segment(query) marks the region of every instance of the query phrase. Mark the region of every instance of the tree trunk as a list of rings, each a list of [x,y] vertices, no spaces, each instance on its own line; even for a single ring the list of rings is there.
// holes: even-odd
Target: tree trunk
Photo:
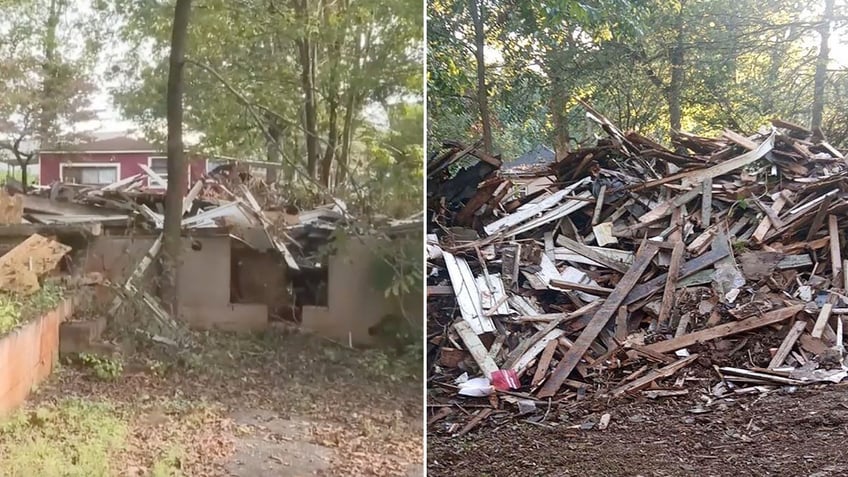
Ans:
[[[351,86],[346,99],[344,121],[343,123],[341,151],[338,161],[337,173],[335,179],[335,185],[336,189],[342,187],[347,176],[349,164],[349,159],[350,149],[352,141],[356,89]]]
[[[681,11],[678,15],[676,41],[670,52],[671,75],[669,85],[667,91],[667,97],[669,109],[670,126],[672,131],[680,131],[682,128],[682,120],[681,99],[685,72],[684,67],[684,38],[683,7],[685,2],[680,1]]]
[[[319,152],[319,147],[317,129],[317,105],[315,95],[315,49],[309,37],[308,31],[304,30],[303,37],[296,41],[298,48],[298,58],[300,65],[301,86],[304,98],[304,113],[303,122],[304,126],[307,157],[307,172],[312,178],[316,178]],[[301,0],[295,3],[296,14],[305,30],[310,22],[307,0]]]
[[[282,163],[281,153],[282,141],[281,143],[282,130],[274,119],[269,119],[268,131],[270,138],[266,140],[266,158],[268,163],[278,165]],[[269,185],[277,183],[279,167],[268,167],[266,170],[266,181]]]
[[[168,160],[167,164],[168,182],[165,199],[165,211],[162,266],[162,275],[163,281],[161,290],[164,303],[169,307],[173,316],[179,313],[179,302],[178,283],[181,246],[181,223],[183,212],[183,201],[187,179],[187,170],[183,156],[184,151],[182,134],[183,112],[182,98],[183,94],[183,73],[188,25],[191,7],[191,0],[176,0],[171,43],[167,89],[167,152]]]
[[[488,103],[488,98],[485,75],[486,71],[484,54],[485,42],[485,35],[482,9],[478,10],[480,8],[476,0],[468,0],[468,8],[474,25],[475,33],[476,56],[477,68],[477,89],[478,103],[483,132],[483,141],[485,152],[489,154],[493,154],[492,139],[492,135]]]
[[[43,46],[44,59],[41,67],[42,73],[41,94],[37,122],[38,134],[41,144],[45,145],[52,140],[52,131],[56,123],[57,109],[54,99],[57,80],[57,60],[56,56],[57,44],[56,34],[61,14],[59,0],[51,0],[48,14],[45,24],[45,34]]]
[[[834,10],[834,0],[825,0],[823,17],[820,24],[817,28],[820,35],[821,42],[814,76],[814,91],[811,115],[811,128],[813,131],[820,130],[822,124],[825,101],[825,87],[829,57],[829,41],[831,26],[833,20]]]

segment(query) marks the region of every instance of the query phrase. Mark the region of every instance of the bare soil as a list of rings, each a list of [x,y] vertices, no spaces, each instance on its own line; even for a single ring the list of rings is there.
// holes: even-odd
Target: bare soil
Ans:
[[[668,398],[658,401],[644,399],[612,405],[569,422],[559,422],[553,427],[510,419],[497,427],[491,419],[470,434],[457,438],[437,433],[435,425],[428,435],[428,476],[645,476],[667,477],[688,476],[789,476],[832,477],[848,475],[846,443],[848,439],[848,385],[833,385],[804,388],[791,393],[776,392],[765,395],[737,397],[734,402],[707,408],[709,412],[694,412],[700,408],[698,398]],[[611,413],[611,422],[607,430],[587,429],[605,412]]]

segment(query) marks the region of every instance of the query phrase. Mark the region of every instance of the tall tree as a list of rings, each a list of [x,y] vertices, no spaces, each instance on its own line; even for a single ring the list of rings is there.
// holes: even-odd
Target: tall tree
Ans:
[[[27,173],[28,167],[36,156],[38,148],[76,140],[79,135],[74,133],[74,125],[94,117],[90,99],[94,88],[92,83],[93,67],[101,47],[96,36],[97,23],[87,8],[87,2],[72,2],[68,0],[37,0],[30,2],[8,2],[0,5],[0,21],[6,28],[6,35],[0,43],[0,149],[9,152],[22,171],[22,182],[26,190],[29,180]],[[95,26],[86,30],[81,25],[93,22]],[[86,32],[83,37],[86,41],[79,42],[81,32]]]
[[[815,68],[813,101],[811,111],[811,129],[816,131],[821,129],[825,104],[825,84],[827,77],[827,71],[829,60],[829,46],[831,27],[834,15],[834,0],[824,0],[824,9],[823,14],[817,29],[820,37],[820,46]]]
[[[485,151],[490,154],[493,153],[492,144],[492,136],[491,123],[489,115],[488,94],[486,83],[485,46],[485,36],[484,13],[483,6],[478,4],[477,0],[468,0],[468,10],[472,20],[474,28],[474,35],[477,81],[477,99],[483,133],[483,142]]]
[[[191,0],[177,0],[175,5],[170,54],[166,102],[167,108],[167,127],[168,131],[167,146],[167,162],[168,182],[165,199],[165,213],[163,237],[163,278],[162,295],[164,302],[170,306],[172,315],[179,313],[179,259],[182,245],[181,234],[181,224],[183,213],[183,200],[187,179],[187,170],[184,159],[183,128],[183,106],[182,101],[184,84],[183,75],[189,18],[191,10]]]

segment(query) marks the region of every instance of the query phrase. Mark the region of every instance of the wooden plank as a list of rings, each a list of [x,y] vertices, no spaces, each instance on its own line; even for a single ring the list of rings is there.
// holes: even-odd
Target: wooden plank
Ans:
[[[804,309],[804,305],[795,305],[773,311],[741,321],[724,324],[664,341],[649,345],[645,348],[661,353],[672,352],[695,344],[700,342],[704,342],[752,330],[791,318]]]
[[[599,223],[604,203],[604,200],[607,187],[606,185],[602,185],[597,198],[593,215],[592,223],[593,227]]]
[[[480,411],[457,433],[455,437],[460,437],[468,433],[476,427],[495,410],[491,408],[487,408]]]
[[[626,273],[629,267],[626,263],[612,259],[601,253],[594,250],[589,247],[564,236],[559,236],[556,241],[561,245],[584,257],[621,273]]]
[[[551,342],[557,342],[557,340],[565,334],[564,330],[556,328],[549,331],[537,341],[522,355],[512,364],[509,368],[519,374],[523,373],[536,358],[547,346]]]
[[[772,374],[747,370],[745,369],[729,367],[722,367],[718,370],[723,373],[739,376],[744,378],[755,379],[765,381],[769,381],[781,384],[790,385],[798,385],[807,384],[803,381],[795,380]],[[731,376],[724,376],[725,379],[733,379]]]
[[[772,224],[767,214],[755,230],[752,237],[756,242],[761,242],[772,226]],[[787,203],[787,197],[783,194],[779,194],[772,205],[771,208],[776,214],[780,212]]]
[[[815,216],[812,224],[810,228],[806,237],[806,241],[812,241],[817,233],[820,229],[824,223],[825,218],[832,201],[832,196],[828,196],[822,203],[818,211]]]
[[[474,277],[465,259],[455,257],[447,252],[443,252],[443,256],[459,307],[463,319],[471,325],[472,329],[478,334],[496,331],[492,319],[484,315],[479,291]]]
[[[759,199],[755,197],[751,197],[751,199],[766,215],[769,219],[772,225],[777,228],[783,228],[785,225],[772,208],[765,205]]]
[[[678,278],[685,249],[685,244],[682,240],[676,243],[672,253],[663,294],[658,320],[658,326],[663,330],[668,324],[670,311],[674,305],[675,297],[675,292],[678,282]]]
[[[693,275],[701,270],[710,266],[729,255],[729,251],[727,246],[723,240],[716,248],[698,257],[683,264],[680,269],[678,280],[682,280]],[[663,274],[652,279],[645,283],[634,287],[624,302],[625,305],[630,305],[649,296],[663,288],[667,280],[668,274]]]
[[[643,224],[654,222],[672,213],[674,209],[681,207],[701,194],[704,189],[696,187],[687,192],[666,201],[639,217],[638,221]]]
[[[828,215],[828,223],[830,242],[831,275],[832,281],[838,283],[841,279],[842,267],[841,248],[839,236],[838,220],[836,215]]]
[[[615,397],[626,393],[638,391],[647,386],[652,382],[656,380],[671,376],[691,363],[698,358],[699,354],[692,354],[660,369],[655,370],[635,380],[612,390],[611,395]]]
[[[658,180],[651,181],[628,188],[634,192],[650,189],[667,183],[685,179],[692,183],[702,182],[708,178],[714,178],[728,173],[745,166],[758,160],[764,156],[774,148],[775,132],[773,132],[756,149],[708,168],[682,172],[670,175]]]
[[[703,181],[703,188],[701,210],[701,221],[702,227],[709,227],[711,218],[712,206],[712,178],[709,178]]]
[[[794,324],[785,337],[777,351],[768,365],[768,369],[773,369],[781,366],[792,350],[796,342],[801,335],[803,333],[807,323],[803,320],[797,320]]]
[[[475,361],[480,369],[486,377],[490,377],[492,373],[499,369],[493,359],[489,356],[488,351],[483,344],[476,333],[468,323],[464,321],[457,321],[454,325],[454,329],[459,335],[465,344],[467,350]]]
[[[621,343],[623,343],[627,338],[629,330],[628,329],[628,324],[629,314],[626,307],[620,307],[616,316],[615,329],[615,339]]]
[[[740,146],[750,151],[754,150],[758,147],[757,143],[750,139],[739,134],[734,131],[727,129],[723,133],[723,137]]]
[[[644,346],[634,345],[632,344],[627,347],[632,350],[638,354],[646,357],[652,360],[662,363],[667,364],[671,364],[675,359],[663,354],[655,352],[649,349]]]
[[[593,232],[598,246],[604,247],[604,246],[618,243],[618,239],[613,234],[613,226],[612,222],[605,222],[593,226]]]
[[[833,307],[832,303],[825,303],[822,307],[811,332],[811,336],[815,338],[822,338],[823,333],[828,323]]]
[[[606,296],[613,292],[613,289],[587,284],[575,283],[557,279],[551,279],[549,285],[552,287],[567,290],[573,290],[580,291],[592,294]]]
[[[552,375],[539,392],[538,397],[549,397],[554,395],[559,389],[605,326],[613,316],[628,294],[642,275],[659,249],[648,241],[638,253],[633,265],[629,268],[619,282],[614,290],[597,311],[572,346],[565,354],[558,364]]]
[[[580,186],[585,184],[589,181],[589,177],[584,179],[549,196],[534,204],[526,204],[522,206],[515,212],[485,226],[484,230],[487,235],[493,235],[500,232],[506,231],[539,214],[561,204],[562,200]],[[587,197],[591,197],[590,193]]]
[[[537,367],[531,382],[531,387],[536,387],[547,376],[548,370],[554,354],[557,348],[558,342],[557,340],[553,340],[547,343],[544,349],[537,365]]]

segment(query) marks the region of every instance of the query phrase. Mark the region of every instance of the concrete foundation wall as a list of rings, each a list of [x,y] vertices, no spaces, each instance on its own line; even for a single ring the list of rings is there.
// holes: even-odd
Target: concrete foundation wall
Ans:
[[[0,415],[4,415],[22,404],[32,389],[49,376],[58,357],[59,349],[59,324],[73,314],[73,305],[71,300],[66,300],[58,308],[27,324],[0,339]]]
[[[184,239],[181,257],[181,264],[179,290],[181,303],[186,306],[198,306],[211,307],[224,306],[230,303],[231,263],[231,241],[228,235],[217,237],[195,238],[194,240]],[[196,249],[199,245],[199,250],[193,250],[193,244]]]
[[[261,331],[268,328],[268,308],[263,304],[229,304],[224,306],[186,306],[181,309],[181,319],[188,323],[191,328],[201,330],[217,329],[227,331]]]
[[[381,243],[378,239],[367,239],[363,242],[359,240],[350,240],[345,248],[330,258],[328,268],[328,307],[303,307],[303,328],[346,343],[351,339],[354,344],[366,345],[375,344],[374,337],[369,334],[369,329],[377,324],[388,315],[401,315],[398,300],[386,298],[383,290],[376,289],[372,275],[374,252],[380,249]],[[421,296],[412,296],[405,299],[404,309],[411,318],[423,323],[423,300]]]

